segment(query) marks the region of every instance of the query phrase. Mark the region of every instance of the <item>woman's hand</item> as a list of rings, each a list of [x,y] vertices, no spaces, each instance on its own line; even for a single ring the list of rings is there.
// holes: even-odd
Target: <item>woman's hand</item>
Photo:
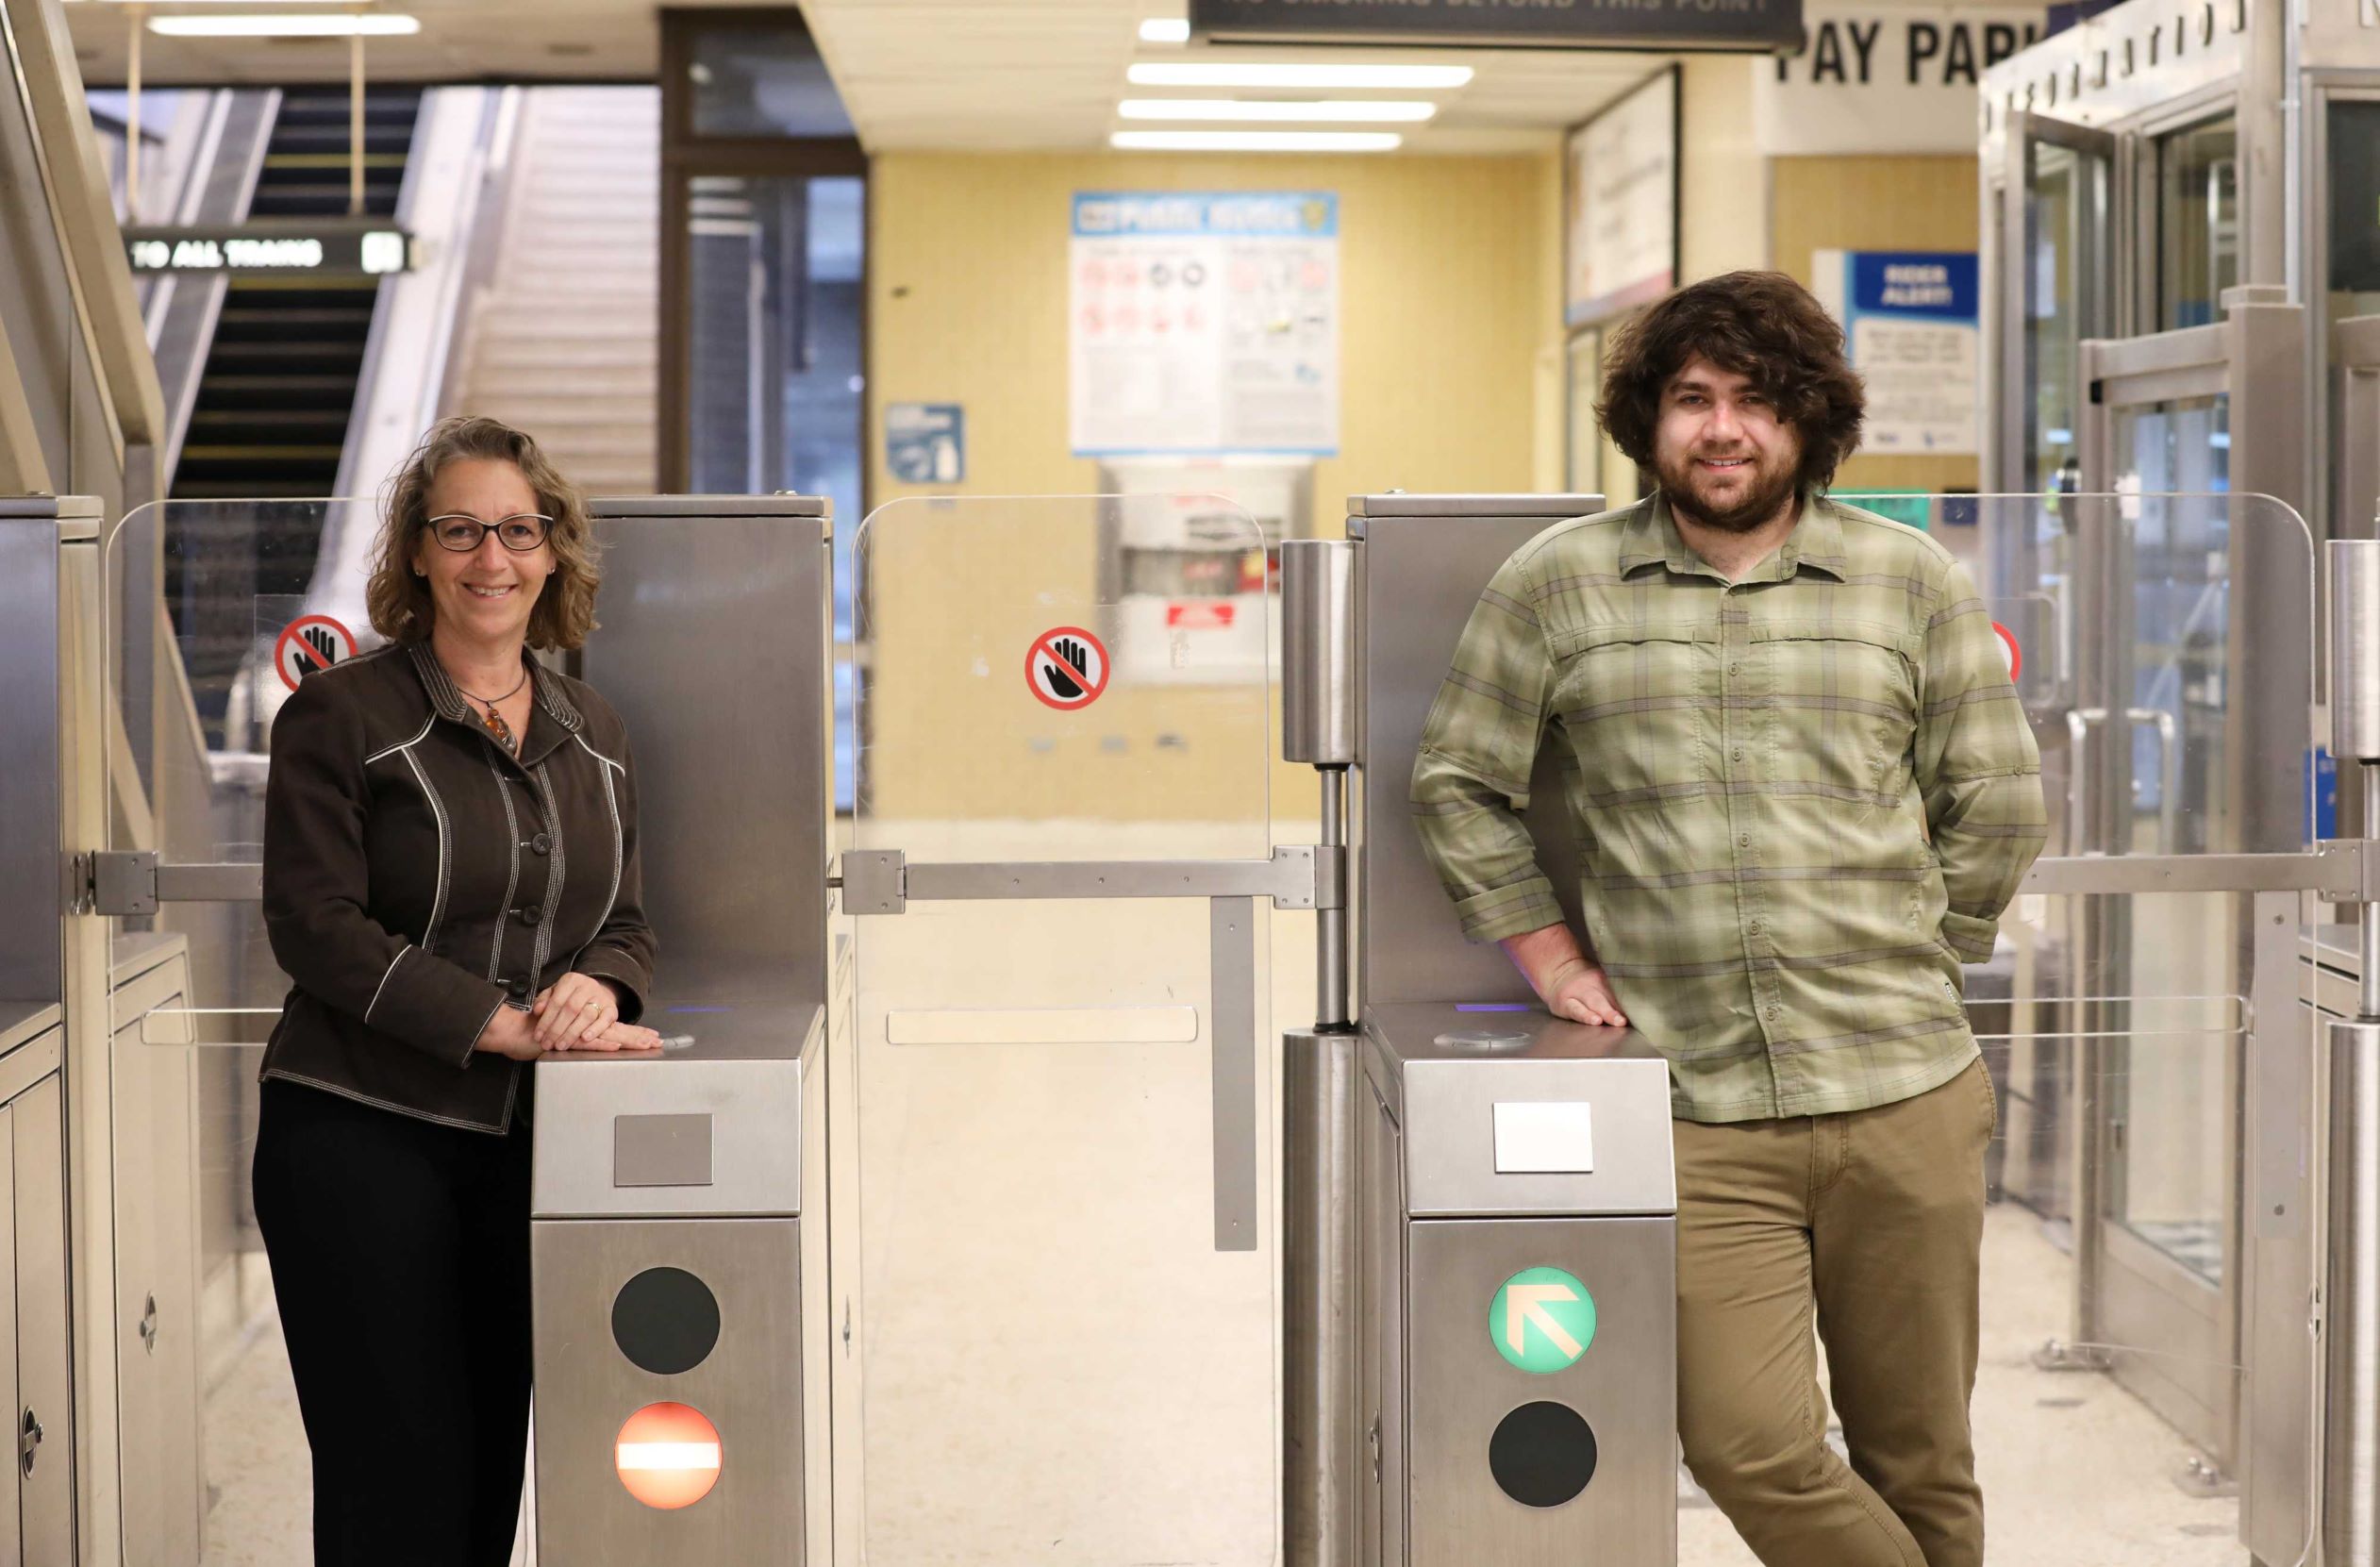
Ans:
[[[536,1021],[534,1033],[541,1049],[550,1050],[619,1048],[604,1042],[606,1031],[619,1022],[619,997],[607,981],[574,971],[565,975],[538,997],[530,1014]]]
[[[497,1055],[517,1060],[534,1059],[542,1051],[535,1038],[529,1013],[508,1005],[499,1005],[474,1043],[474,1050]]]
[[[501,1006],[475,1042],[474,1049],[520,1060],[533,1060],[549,1052],[538,1042],[531,1013],[509,1006]],[[660,1049],[660,1035],[651,1028],[614,1021],[591,1034],[583,1035],[574,1049],[585,1051],[645,1051]]]

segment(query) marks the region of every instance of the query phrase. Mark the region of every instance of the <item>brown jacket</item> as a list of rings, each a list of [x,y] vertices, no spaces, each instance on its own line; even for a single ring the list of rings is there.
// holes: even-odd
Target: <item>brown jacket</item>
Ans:
[[[511,1125],[524,1064],[473,1049],[498,1006],[525,1008],[561,975],[574,970],[615,982],[625,1022],[638,1019],[650,988],[656,942],[641,911],[634,768],[622,721],[588,685],[538,667],[531,717],[518,761],[488,737],[425,644],[383,649],[308,675],[276,716],[272,732],[263,863],[263,911],[275,958],[294,984],[267,1048],[261,1072],[424,1119],[502,1135]]]

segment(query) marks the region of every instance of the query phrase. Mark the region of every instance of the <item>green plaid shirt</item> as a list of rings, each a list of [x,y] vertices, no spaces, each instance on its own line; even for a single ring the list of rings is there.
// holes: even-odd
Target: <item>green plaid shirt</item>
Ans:
[[[1964,566],[1924,532],[1815,497],[1780,550],[1732,585],[1689,550],[1658,496],[1623,510],[1556,525],[1513,555],[1482,595],[1430,713],[1411,788],[1419,832],[1473,941],[1497,940],[1558,923],[1562,914],[1521,821],[1534,760],[1548,729],[1559,729],[1569,805],[1578,832],[1587,939],[1631,1022],[1670,1059],[1674,1113],[1694,1121],[1723,1122],[1856,1110],[1912,1096],[1954,1077],[1977,1053],[1963,1012],[1960,963],[1989,959],[1999,918],[2046,836],[2038,752],[1987,612]]]

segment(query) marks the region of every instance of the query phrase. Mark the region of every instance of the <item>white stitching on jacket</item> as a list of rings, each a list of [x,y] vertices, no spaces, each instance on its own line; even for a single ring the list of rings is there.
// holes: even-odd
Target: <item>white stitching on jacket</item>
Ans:
[[[521,867],[517,815],[509,795],[509,786],[491,750],[486,758],[502,800],[508,824],[508,845],[509,864],[508,886],[494,922],[488,978],[492,984],[499,979],[507,917],[518,887]]]
[[[408,749],[405,758],[433,811],[439,834],[439,871],[432,909],[421,944],[426,952],[434,944],[446,905],[452,852],[452,836],[448,818],[441,799],[416,758]]]
[[[400,947],[398,953],[393,957],[362,1016],[362,1021],[369,1026],[372,1013],[381,996],[386,985],[406,954],[412,949],[409,943]]]

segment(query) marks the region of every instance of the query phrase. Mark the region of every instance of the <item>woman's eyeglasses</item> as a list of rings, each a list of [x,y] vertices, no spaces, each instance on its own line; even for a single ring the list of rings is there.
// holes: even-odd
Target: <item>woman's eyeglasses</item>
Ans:
[[[426,526],[432,538],[441,547],[459,554],[477,550],[486,537],[492,533],[506,549],[522,554],[535,550],[546,541],[552,519],[541,514],[526,513],[510,515],[491,524],[465,514],[447,514],[429,518]]]

